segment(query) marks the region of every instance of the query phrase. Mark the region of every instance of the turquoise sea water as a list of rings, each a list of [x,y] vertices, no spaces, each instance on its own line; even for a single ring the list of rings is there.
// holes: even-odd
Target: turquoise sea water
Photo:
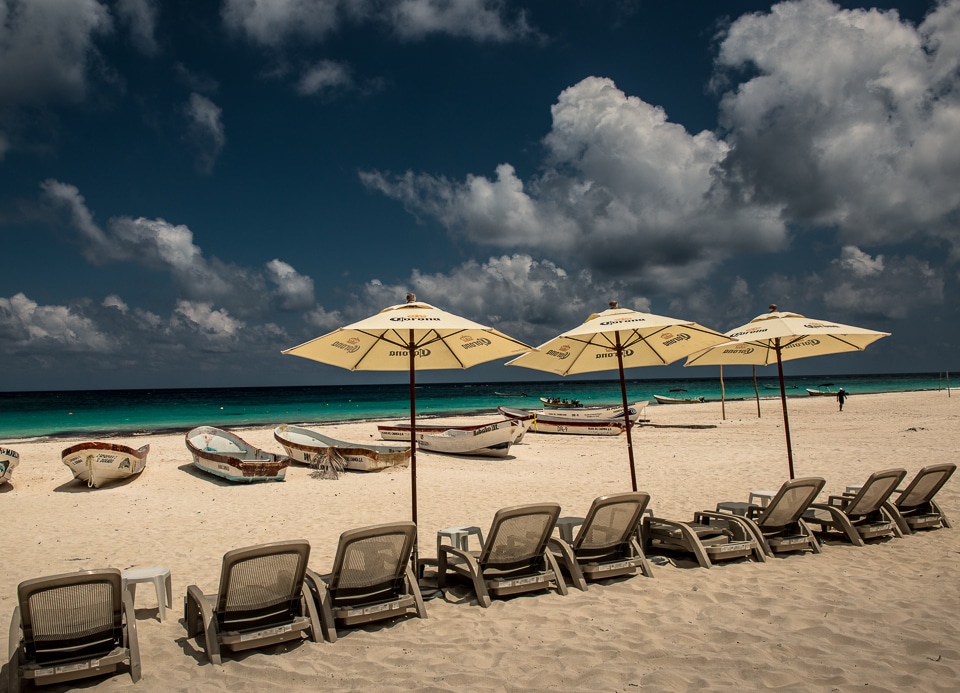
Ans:
[[[185,431],[200,425],[227,427],[289,423],[317,423],[366,419],[405,419],[409,417],[409,385],[388,385],[201,389],[126,390],[0,393],[0,440],[46,436],[131,434],[152,431]],[[497,405],[535,409],[540,408],[539,396],[575,397],[587,406],[618,404],[621,398],[618,380],[568,380],[531,382],[448,384],[425,384],[416,388],[418,416],[495,412]],[[893,391],[934,390],[947,387],[945,377],[935,374],[922,374],[786,377],[787,396],[808,397],[805,388],[816,389],[829,382],[830,390],[842,387],[852,395]],[[653,394],[719,400],[721,396],[719,377],[708,378],[627,380],[628,401],[650,400],[650,406],[656,406]],[[724,378],[727,400],[754,397],[753,378]],[[777,377],[757,377],[760,397],[779,397]]]

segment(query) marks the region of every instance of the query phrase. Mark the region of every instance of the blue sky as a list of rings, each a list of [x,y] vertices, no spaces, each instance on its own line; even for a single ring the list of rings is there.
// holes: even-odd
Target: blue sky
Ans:
[[[768,306],[893,333],[864,352],[790,364],[793,373],[906,372],[957,370],[960,242],[960,2],[711,2],[440,0],[0,0],[0,214],[4,269],[0,292],[0,390],[393,382],[392,376],[350,374],[279,352],[403,300],[406,293],[537,345],[618,299],[622,306],[690,319],[724,332],[766,311]],[[533,378],[536,372],[493,365],[434,377],[456,380]],[[705,376],[708,370],[675,368],[669,374]],[[668,369],[646,369],[632,377],[664,377]]]

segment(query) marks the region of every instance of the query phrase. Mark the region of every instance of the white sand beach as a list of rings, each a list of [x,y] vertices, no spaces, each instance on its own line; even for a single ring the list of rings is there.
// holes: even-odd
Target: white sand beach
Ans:
[[[561,595],[551,592],[496,601],[483,610],[464,586],[427,602],[428,619],[414,618],[340,632],[338,643],[303,642],[225,655],[222,666],[211,665],[197,642],[185,636],[181,602],[189,584],[216,591],[223,553],[231,549],[275,540],[305,538],[312,546],[310,567],[319,573],[330,571],[339,534],[354,527],[410,518],[410,470],[344,474],[337,480],[317,480],[303,465],[292,465],[283,483],[232,485],[195,470],[181,434],[116,439],[127,446],[151,445],[146,469],[138,478],[96,490],[73,480],[59,453],[78,439],[1,443],[21,454],[12,484],[0,488],[5,543],[0,569],[0,612],[4,642],[19,583],[29,578],[88,568],[166,566],[172,571],[174,607],[161,624],[152,587],[140,584],[135,601],[144,678],[134,685],[126,672],[76,683],[86,690],[195,691],[329,690],[618,691],[955,691],[960,685],[960,473],[950,480],[937,498],[956,526],[858,547],[831,541],[822,553],[720,565],[708,570],[688,564],[655,564],[653,580],[639,576]],[[719,403],[648,407],[651,423],[634,433],[638,483],[658,516],[684,520],[725,500],[745,500],[752,489],[776,489],[788,478],[780,400],[764,399],[759,420],[754,401],[727,402],[724,421]],[[529,434],[507,459],[451,457],[418,452],[420,554],[434,557],[437,529],[459,525],[488,526],[500,507],[543,501],[559,502],[565,515],[582,515],[596,496],[631,490],[625,438]],[[828,480],[821,499],[862,481],[874,470],[903,466],[911,477],[925,464],[960,461],[960,394],[943,391],[851,396],[841,414],[832,398],[796,398],[789,401],[796,476],[821,476]],[[374,422],[315,427],[339,439],[379,442]],[[239,431],[245,440],[271,451],[283,452],[269,427]]]

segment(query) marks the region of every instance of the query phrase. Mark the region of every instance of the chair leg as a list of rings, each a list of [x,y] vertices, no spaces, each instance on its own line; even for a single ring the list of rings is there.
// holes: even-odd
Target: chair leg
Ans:
[[[22,650],[21,643],[21,622],[19,604],[14,609],[11,621],[8,644],[8,688],[11,693],[19,693],[20,689],[20,663]]]
[[[307,569],[301,594],[303,603],[305,604],[308,616],[311,624],[310,631],[310,638],[312,642],[319,642],[323,637],[321,630],[320,620],[315,595],[315,590],[312,585],[320,578]]]
[[[545,558],[549,569],[553,571],[555,578],[558,593],[563,596],[566,596],[568,592],[565,582],[555,557],[549,550],[545,550]]]
[[[130,666],[130,675],[133,682],[135,683],[139,681],[141,677],[141,663],[133,599],[129,592],[125,591],[122,597],[126,623],[127,646],[129,650]]]
[[[551,538],[548,545],[549,547],[548,552],[557,560],[556,562],[564,567],[569,575],[573,586],[582,591],[587,591],[588,587],[582,571],[569,544],[565,541],[561,539]],[[558,582],[564,579],[557,570],[557,578]],[[554,555],[550,549],[555,549],[558,553]]]
[[[416,576],[411,565],[408,564],[406,570],[406,579],[410,593],[414,596],[415,606],[417,614],[420,618],[427,618],[427,614],[425,606]]]
[[[213,613],[213,609],[206,598],[196,585],[190,585],[185,598],[185,610],[188,615],[192,609],[196,620],[196,609],[199,609],[202,621],[207,655],[212,664],[221,665],[221,657],[216,619]],[[194,634],[198,634],[199,628],[194,620]],[[190,632],[188,619],[188,633]]]
[[[631,545],[635,556],[638,560],[640,571],[646,577],[651,578],[655,578],[652,568],[643,551],[639,543],[635,538],[631,538]]]

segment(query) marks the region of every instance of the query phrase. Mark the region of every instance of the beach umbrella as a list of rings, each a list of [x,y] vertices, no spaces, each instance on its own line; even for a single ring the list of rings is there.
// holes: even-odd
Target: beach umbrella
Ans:
[[[407,303],[388,307],[372,316],[282,352],[354,371],[409,371],[412,521],[417,522],[416,444],[416,409],[415,383],[417,370],[463,369],[496,359],[505,358],[529,351],[532,347],[490,328],[416,300],[413,293],[407,295]]]
[[[768,313],[760,315],[749,322],[726,333],[727,337],[735,341],[709,348],[688,358],[684,366],[703,365],[766,365],[777,363],[790,478],[794,479],[794,466],[782,362],[795,359],[862,350],[875,341],[891,334],[827,321],[812,319],[796,313],[780,312],[773,303]]]
[[[631,477],[633,491],[637,491],[636,474],[624,373],[625,368],[665,365],[714,345],[729,342],[729,338],[697,323],[618,307],[617,301],[611,301],[608,310],[590,315],[584,323],[539,346],[536,350],[509,361],[506,365],[520,366],[555,373],[562,376],[618,369],[621,391]]]

